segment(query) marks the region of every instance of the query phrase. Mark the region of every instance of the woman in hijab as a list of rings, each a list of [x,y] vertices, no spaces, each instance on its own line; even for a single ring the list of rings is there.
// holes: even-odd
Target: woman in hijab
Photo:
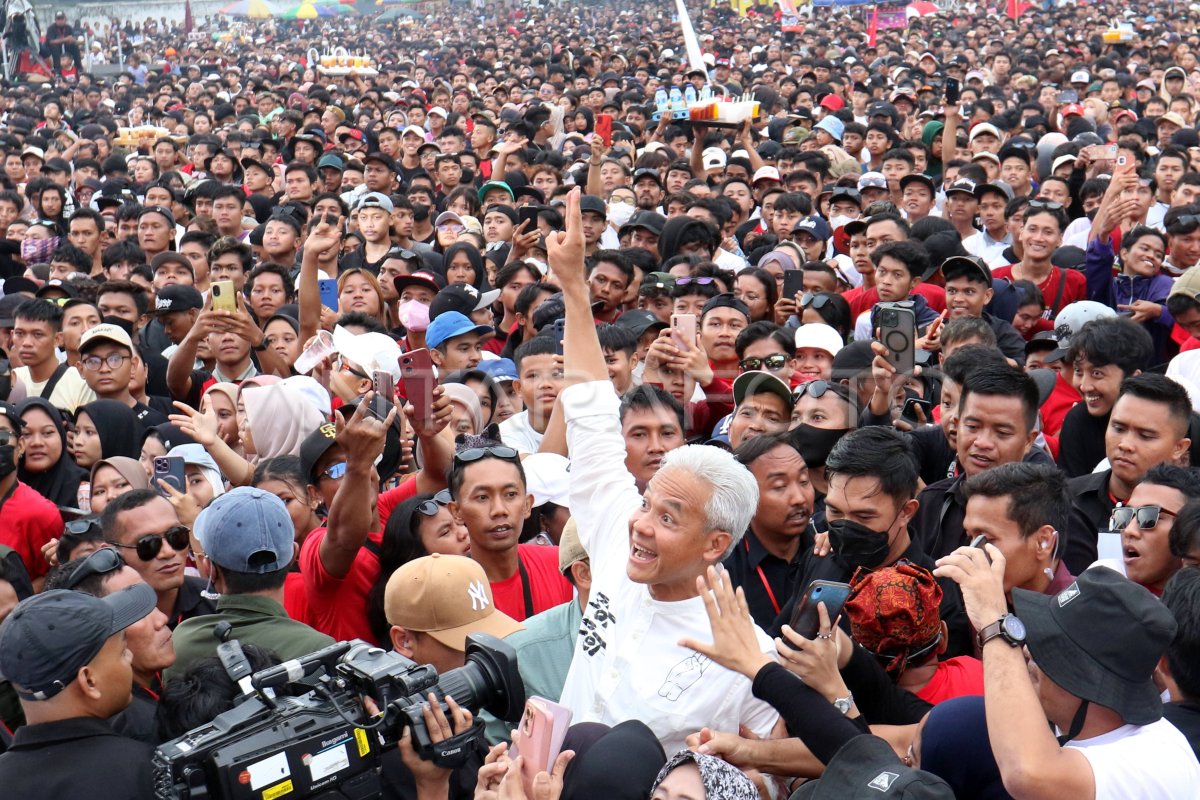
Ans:
[[[241,445],[238,430],[236,405],[239,388],[237,384],[226,382],[218,382],[209,386],[202,397],[200,407],[201,412],[207,412],[211,408],[217,417],[219,436],[230,448],[240,452]]]
[[[569,728],[562,749],[574,751],[576,755],[568,765],[564,775],[561,800],[643,800],[647,798],[666,759],[662,747],[654,733],[642,722],[630,719],[598,734],[595,727],[586,723]]]
[[[486,282],[486,271],[482,256],[478,248],[468,242],[459,241],[446,248],[443,258],[443,274],[448,284],[468,284],[474,286],[482,292],[485,288]]]
[[[90,470],[93,465],[103,459],[115,456],[136,458],[140,455],[143,430],[131,408],[117,400],[100,399],[85,405],[77,411],[72,451],[77,466]]]
[[[990,744],[984,710],[984,698],[980,696],[965,696],[948,700],[935,706],[923,721],[912,750],[915,766],[939,776],[953,788],[955,797],[976,800],[999,800],[1011,798],[1006,791]]]
[[[921,140],[930,150],[925,171],[935,182],[940,182],[943,171],[943,151],[942,153],[944,123],[939,121],[930,121],[925,124],[922,130]]]
[[[60,412],[42,397],[27,398],[18,407],[23,426],[22,436],[24,453],[18,465],[18,478],[59,507],[78,507],[80,486],[88,474],[72,460],[68,452],[66,429]]]
[[[739,769],[717,757],[696,753],[685,749],[675,754],[660,770],[651,794],[651,800],[699,800],[704,797],[713,800],[757,800],[760,796],[757,788],[748,776]]]
[[[127,492],[150,488],[148,479],[142,465],[137,459],[124,456],[115,456],[110,458],[99,460],[92,466],[90,484],[90,514],[100,514],[111,501]]]
[[[451,420],[450,425],[455,437],[459,434],[475,435],[483,430],[483,415],[478,395],[472,388],[460,383],[444,383],[443,388],[451,402]]]

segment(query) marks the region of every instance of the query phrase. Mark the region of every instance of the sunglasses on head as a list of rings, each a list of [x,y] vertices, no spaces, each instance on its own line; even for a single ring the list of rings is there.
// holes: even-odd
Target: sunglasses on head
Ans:
[[[699,285],[709,285],[715,282],[716,279],[712,277],[684,277],[676,279],[676,286],[684,286],[693,283]]]
[[[764,357],[749,357],[739,361],[739,367],[744,371],[756,371],[760,370],[765,366],[766,369],[773,372],[783,368],[787,364],[788,356],[781,354],[774,354]]]
[[[1042,199],[1037,199],[1029,201],[1028,208],[1031,210],[1040,210],[1061,211],[1065,207],[1060,203]]]
[[[1143,506],[1125,506],[1114,508],[1110,517],[1110,531],[1120,531],[1127,527],[1131,521],[1136,519],[1137,527],[1141,530],[1152,530],[1158,525],[1161,515],[1168,515],[1175,518],[1176,513],[1155,505],[1147,505]]]
[[[815,310],[819,310],[830,302],[830,295],[822,293],[805,292],[801,298],[800,303],[800,308],[805,309],[811,307]]]
[[[1173,234],[1186,233],[1190,233],[1198,226],[1200,226],[1200,215],[1190,214],[1177,216],[1176,218],[1166,225],[1167,232]]]
[[[125,549],[133,549],[141,560],[147,562],[151,561],[157,557],[161,551],[164,539],[174,551],[184,551],[190,546],[189,527],[181,525],[176,525],[162,533],[145,535],[138,538],[135,544],[127,545],[111,541],[108,544]]]
[[[819,399],[831,389],[831,384],[823,380],[813,380],[797,388],[794,393],[796,400],[806,395],[815,399]]]
[[[455,462],[461,464],[470,463],[488,457],[514,461],[519,459],[519,452],[511,447],[503,446],[492,446],[488,447],[472,448],[456,453],[454,457]]]
[[[415,511],[425,517],[433,517],[437,515],[441,506],[434,499],[430,499],[421,502],[416,506]]]
[[[63,588],[74,589],[90,577],[109,573],[121,569],[125,563],[118,551],[107,546],[90,553],[81,563],[76,566],[69,576]]]

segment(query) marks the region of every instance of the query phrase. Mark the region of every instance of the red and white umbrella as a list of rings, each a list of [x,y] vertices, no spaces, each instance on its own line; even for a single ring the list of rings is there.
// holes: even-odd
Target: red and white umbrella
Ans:
[[[937,13],[941,10],[935,3],[922,0],[917,0],[919,1],[908,4],[905,9],[906,17],[910,19],[914,17],[920,17],[932,15]]]

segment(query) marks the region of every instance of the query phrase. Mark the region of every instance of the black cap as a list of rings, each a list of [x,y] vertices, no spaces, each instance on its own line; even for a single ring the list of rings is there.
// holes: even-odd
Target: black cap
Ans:
[[[917,173],[912,173],[900,179],[899,184],[901,191],[911,184],[918,183],[927,187],[930,192],[931,196],[937,197],[937,188],[933,180],[928,175]]]
[[[871,368],[874,358],[870,340],[858,340],[845,345],[833,358],[833,374],[834,380],[852,377],[865,370]]]
[[[607,217],[607,210],[605,202],[601,198],[591,195],[585,194],[580,197],[580,208],[581,212],[591,212],[600,214],[602,216]]]
[[[51,590],[22,601],[0,626],[0,676],[12,684],[21,698],[28,701],[39,701],[51,699],[73,681],[79,670],[94,659],[110,637],[140,620],[153,611],[157,603],[156,593],[147,583],[139,583],[101,598],[70,590]]]
[[[164,314],[195,309],[202,309],[204,304],[203,298],[199,291],[192,286],[180,284],[162,286],[156,294],[155,305],[151,313],[156,314]]]
[[[318,462],[328,449],[336,443],[336,426],[332,423],[324,423],[319,428],[308,435],[301,443],[299,455],[302,471],[306,479],[312,484],[316,485],[317,479],[313,472]]]
[[[619,316],[613,324],[618,327],[630,330],[638,339],[648,330],[656,327],[660,329],[668,327],[667,323],[663,322],[653,313],[644,309],[633,309],[625,312]]]
[[[390,156],[381,152],[374,152],[367,155],[363,160],[364,165],[368,163],[375,162],[383,164],[393,173],[397,173],[398,169],[395,160]]]
[[[942,272],[945,280],[949,281],[962,276],[973,276],[981,280],[989,286],[993,283],[992,272],[984,260],[978,257],[967,255],[958,255],[946,259],[942,265]]]
[[[632,178],[632,184],[636,184],[641,178],[647,177],[653,179],[661,187],[663,182],[661,177],[656,169],[646,168],[640,168],[634,171]]]
[[[144,216],[151,213],[156,213],[162,216],[167,220],[169,227],[173,229],[176,225],[176,221],[172,212],[164,206],[156,205],[144,207],[139,215],[139,219]]]
[[[862,798],[886,797],[898,800],[955,800],[954,790],[943,779],[934,774],[906,766],[888,743],[877,736],[865,734],[853,737],[842,746],[827,766],[820,780],[808,782],[792,795],[793,800],[855,800]]]
[[[706,315],[711,311],[718,308],[730,308],[744,314],[748,321],[751,315],[749,307],[741,300],[731,293],[723,293],[710,298],[704,305],[702,309],[702,316]]]
[[[647,210],[638,210],[633,216],[621,229],[622,232],[636,228],[643,228],[657,235],[661,235],[667,219],[662,215],[656,212]]]
[[[481,293],[475,286],[464,284],[454,284],[442,288],[434,298],[429,308],[429,316],[431,320],[446,312],[456,311],[468,317],[475,311],[489,306],[496,301],[500,294],[500,290],[496,289]]]

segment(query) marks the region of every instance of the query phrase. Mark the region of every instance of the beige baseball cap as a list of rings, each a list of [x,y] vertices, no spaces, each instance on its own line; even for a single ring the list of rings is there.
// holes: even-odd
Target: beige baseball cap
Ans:
[[[393,573],[386,585],[384,603],[386,618],[390,624],[428,634],[443,644],[458,651],[465,651],[467,635],[484,633],[503,638],[525,627],[495,608],[490,584],[482,567],[472,559],[461,556],[434,554],[408,562]]]
[[[128,333],[117,325],[102,323],[84,331],[80,338],[79,351],[84,352],[89,349],[91,345],[104,341],[108,341],[128,348],[133,349],[132,341]]]
[[[1200,266],[1196,266],[1188,269],[1177,278],[1168,296],[1180,295],[1188,297],[1194,300],[1200,297]]]

